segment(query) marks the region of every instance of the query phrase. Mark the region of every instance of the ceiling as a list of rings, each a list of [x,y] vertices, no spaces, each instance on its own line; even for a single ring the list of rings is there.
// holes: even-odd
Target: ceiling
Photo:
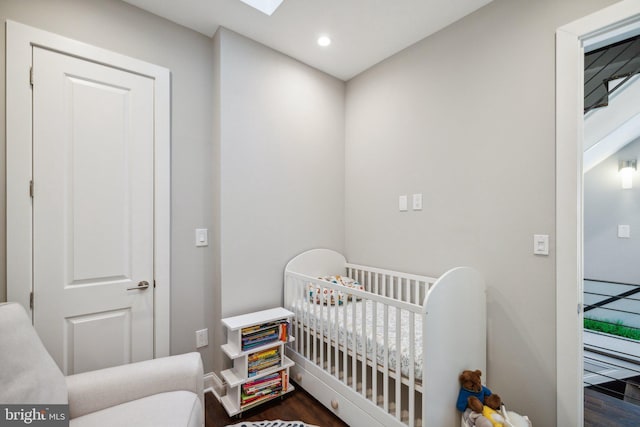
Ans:
[[[220,25],[259,42],[340,79],[347,80],[393,54],[443,28],[487,4],[493,0],[285,0],[270,17],[238,0],[123,0],[128,3],[212,37]],[[327,47],[317,46],[316,39],[325,33],[332,38],[332,44]]]

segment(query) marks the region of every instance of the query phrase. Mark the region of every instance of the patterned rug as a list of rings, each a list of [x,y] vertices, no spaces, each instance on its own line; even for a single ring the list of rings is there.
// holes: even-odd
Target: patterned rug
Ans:
[[[303,423],[305,422],[296,421],[270,420],[272,421],[249,421],[241,422],[236,424],[225,426],[228,427],[319,427],[314,425]]]

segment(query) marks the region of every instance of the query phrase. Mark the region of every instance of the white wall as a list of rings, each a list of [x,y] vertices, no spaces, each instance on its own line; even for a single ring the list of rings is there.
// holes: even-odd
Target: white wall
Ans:
[[[640,138],[603,161],[584,175],[584,273],[586,278],[627,283],[640,283],[640,272],[637,267],[640,244],[640,180],[637,171],[634,175],[634,188],[622,190],[620,175],[618,171],[618,160],[640,159]],[[631,225],[631,238],[617,238],[617,229],[619,224]]]
[[[212,79],[213,57],[211,39],[117,0],[1,0],[0,5],[0,18],[3,28],[0,33],[0,116],[3,125],[5,118],[5,40],[4,21],[9,19],[163,66],[171,70],[172,119],[171,182],[172,199],[171,240],[172,269],[171,312],[171,353],[176,354],[195,350],[195,330],[209,326],[211,343],[214,320],[212,305],[214,298],[212,258],[213,248],[196,248],[194,244],[194,228],[213,226],[211,181],[212,99],[213,84]],[[0,301],[6,299],[5,266],[5,226],[0,228]],[[212,369],[214,347],[210,345],[201,351],[206,372]],[[5,164],[5,134],[3,130],[0,134],[0,166]],[[0,174],[0,199],[5,200],[5,172]],[[5,224],[5,210],[0,209],[0,223]]]
[[[496,0],[473,14],[380,63],[347,83],[346,135],[346,251],[349,261],[433,275],[437,275],[456,265],[472,265],[483,273],[488,285],[488,385],[516,411],[529,414],[535,425],[552,426],[556,423],[555,272],[555,174],[555,28],[613,3],[609,0],[555,1]],[[423,211],[397,212],[398,194],[424,193]],[[533,255],[533,234],[550,234],[551,252],[549,257]]]
[[[281,305],[283,298],[283,275],[285,264],[298,253],[314,247],[324,247],[342,251],[344,246],[344,83],[267,47],[226,29],[220,29],[213,40],[219,56],[216,61],[220,73],[218,106],[215,113],[218,124],[215,137],[219,177],[220,254],[221,316],[225,317]]]

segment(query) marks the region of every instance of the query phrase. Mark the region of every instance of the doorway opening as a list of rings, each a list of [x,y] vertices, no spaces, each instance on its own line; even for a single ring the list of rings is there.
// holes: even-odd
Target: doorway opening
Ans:
[[[640,3],[625,0],[586,17],[559,28],[556,34],[556,232],[557,239],[556,278],[557,295],[556,304],[557,341],[557,425],[568,425],[583,426],[584,395],[583,380],[583,281],[584,277],[583,247],[584,241],[583,192],[584,66],[584,53],[625,39],[640,33]]]
[[[592,50],[585,49],[584,64],[583,208],[584,215],[583,234],[584,351],[585,423],[613,412],[637,416],[640,412],[640,269],[636,261],[640,250],[640,242],[637,232],[640,227],[640,196],[639,181],[634,185],[637,160],[640,156],[640,93],[640,36],[635,36]]]

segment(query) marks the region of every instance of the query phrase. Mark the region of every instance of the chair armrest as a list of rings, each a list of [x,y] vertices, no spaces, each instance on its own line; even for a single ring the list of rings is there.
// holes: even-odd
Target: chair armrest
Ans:
[[[69,397],[69,404],[70,418],[74,418],[134,400],[164,392],[184,390],[193,392],[198,396],[204,409],[203,382],[204,378],[202,361],[199,353],[194,352],[185,354],[150,360],[109,368],[73,375],[66,377]]]

